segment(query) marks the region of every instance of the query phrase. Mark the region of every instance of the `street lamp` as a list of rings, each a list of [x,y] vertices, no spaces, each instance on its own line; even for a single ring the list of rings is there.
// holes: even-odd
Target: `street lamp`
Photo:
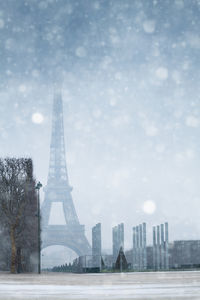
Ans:
[[[40,231],[40,226],[41,228],[40,223],[40,198],[39,191],[42,186],[43,185],[39,182],[38,182],[35,188],[37,191],[37,206],[38,214],[37,212],[38,220],[38,274],[42,273],[41,272],[41,258],[40,254],[41,250],[41,246]]]

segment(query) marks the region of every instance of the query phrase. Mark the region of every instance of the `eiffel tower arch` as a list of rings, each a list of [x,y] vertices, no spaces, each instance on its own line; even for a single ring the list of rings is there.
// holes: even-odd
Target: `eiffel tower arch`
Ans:
[[[54,245],[58,245],[65,246],[73,250],[78,256],[89,254],[91,253],[91,247],[85,235],[85,226],[80,224],[78,219],[71,194],[72,188],[69,184],[66,162],[65,155],[64,129],[63,124],[63,112],[62,97],[60,92],[56,92],[54,95],[52,124],[52,132],[50,150],[50,158],[48,178],[47,186],[45,188],[45,194],[44,201],[41,208],[42,222],[42,249]],[[61,225],[53,225],[49,223],[52,206],[56,203],[61,205],[64,214],[65,224]]]

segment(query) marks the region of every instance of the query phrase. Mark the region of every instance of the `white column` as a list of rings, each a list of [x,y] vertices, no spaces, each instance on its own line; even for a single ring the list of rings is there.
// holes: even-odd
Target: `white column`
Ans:
[[[137,269],[136,268],[136,229],[137,228],[133,227],[133,270]]]
[[[143,256],[142,258],[143,250],[142,252],[143,247],[143,243],[142,230],[142,224],[140,224],[139,227],[139,270],[142,270],[143,268]]]
[[[136,226],[136,267],[138,271],[139,269],[139,226]]]
[[[153,226],[153,269],[156,270],[156,228],[157,227]]]
[[[165,226],[165,269],[168,270],[169,268],[169,257],[168,250],[169,244],[168,229],[168,224],[166,221]]]
[[[146,270],[147,268],[147,258],[146,243],[146,223],[144,223],[142,224],[143,228],[143,269]]]
[[[160,227],[161,226],[157,225],[157,247],[156,256],[156,260],[157,264],[156,262],[157,268],[158,271],[160,268]]]
[[[161,252],[160,252],[161,254],[161,268],[162,270],[165,269],[165,256],[164,241],[164,224],[162,224],[160,225],[161,233],[161,250],[160,248]]]

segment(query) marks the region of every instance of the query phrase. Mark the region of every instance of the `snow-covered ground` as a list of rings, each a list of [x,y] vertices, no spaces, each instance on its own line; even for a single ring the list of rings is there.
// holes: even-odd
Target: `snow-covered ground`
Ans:
[[[0,273],[0,299],[6,300],[11,299],[43,299],[74,299],[86,299],[91,300],[100,299],[104,300],[109,299],[121,300],[130,299],[160,299],[164,300],[181,299],[200,299],[200,272],[161,272],[159,273],[143,273],[109,274],[62,274],[58,273],[35,275],[13,275]]]

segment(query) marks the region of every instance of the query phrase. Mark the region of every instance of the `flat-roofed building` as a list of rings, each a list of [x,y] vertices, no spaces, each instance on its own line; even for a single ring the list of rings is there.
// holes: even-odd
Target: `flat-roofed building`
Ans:
[[[174,241],[171,251],[171,267],[174,268],[191,268],[200,267],[200,240],[177,240],[179,241]]]

